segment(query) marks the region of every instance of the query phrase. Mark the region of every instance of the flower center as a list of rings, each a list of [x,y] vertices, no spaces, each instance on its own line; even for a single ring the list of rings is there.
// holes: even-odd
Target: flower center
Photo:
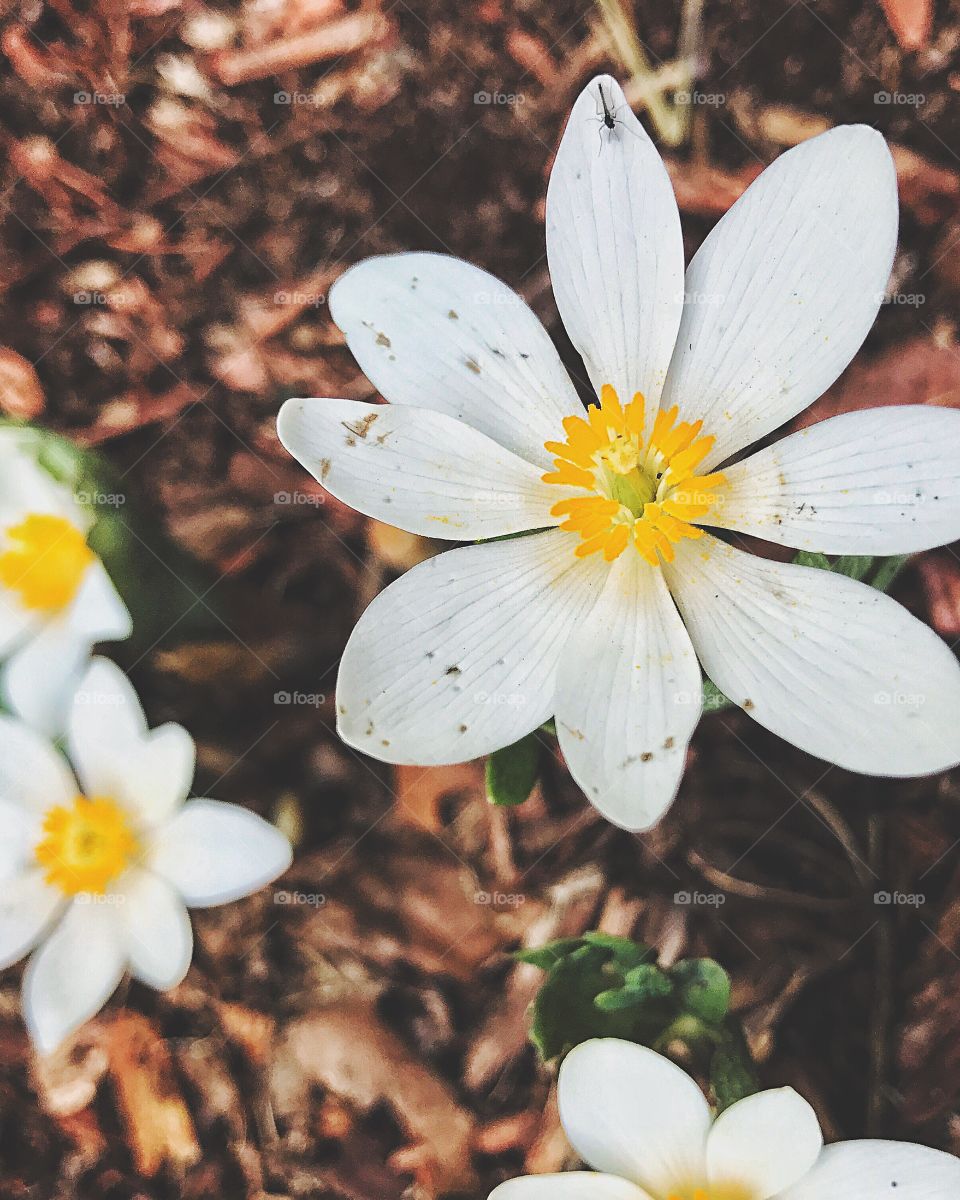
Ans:
[[[739,1184],[727,1185],[710,1186],[710,1188],[697,1187],[669,1193],[666,1200],[753,1200],[755,1192]]]
[[[0,582],[7,588],[18,593],[23,604],[27,609],[51,612],[64,608],[74,597],[87,569],[96,558],[88,546],[83,532],[64,518],[46,514],[29,514],[22,522],[5,530],[7,547],[0,555]]]
[[[46,813],[42,828],[44,835],[35,848],[35,858],[40,865],[46,868],[45,881],[71,896],[81,893],[105,893],[108,884],[125,870],[138,851],[138,841],[122,808],[110,798],[77,796],[72,806],[54,806]]]
[[[702,422],[677,422],[678,407],[658,411],[649,440],[644,444],[645,406],[640,392],[623,408],[612,385],[602,386],[599,405],[589,408],[586,419],[574,415],[563,420],[566,442],[545,442],[545,448],[555,455],[555,471],[542,476],[545,482],[583,490],[587,494],[562,500],[552,507],[551,515],[567,517],[559,528],[579,534],[581,540],[574,553],[580,557],[602,551],[607,562],[616,559],[632,541],[639,553],[653,566],[674,560],[673,545],[685,538],[697,539],[703,532],[690,522],[706,515],[718,500],[717,490],[725,481],[721,472],[698,476],[695,470],[714,446],[714,437],[700,436]]]

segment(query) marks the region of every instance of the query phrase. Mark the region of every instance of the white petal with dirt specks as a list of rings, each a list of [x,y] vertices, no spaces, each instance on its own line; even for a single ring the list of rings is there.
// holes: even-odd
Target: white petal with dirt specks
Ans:
[[[701,674],[696,655],[659,570],[654,570],[630,550],[615,561],[595,608],[576,628],[564,652],[557,686],[556,719],[558,738],[572,776],[606,819],[631,830],[647,829],[661,818],[675,795],[685,764],[687,746],[701,712]]]
[[[949,543],[960,537],[960,412],[925,406],[894,406],[843,414],[801,430],[723,471],[728,484],[719,490],[720,503],[704,522],[743,532],[798,549],[837,554],[886,555],[909,553]]]
[[[960,1160],[952,1155],[920,1145],[876,1140],[863,1140],[840,1143],[826,1147],[811,1172],[799,1182],[782,1193],[776,1200],[924,1200],[955,1200],[960,1194]]]
[[[569,636],[598,594],[606,571],[603,562],[575,559],[571,534],[550,530],[530,536],[451,550],[419,565],[391,585],[369,605],[351,635],[341,661],[337,687],[338,730],[346,742],[383,761],[426,765],[462,762],[494,751],[538,727],[553,711],[556,674]]]
[[[687,300],[663,397],[663,407],[678,403],[683,419],[704,421],[704,432],[718,440],[703,465],[704,471],[783,424],[819,397],[851,361],[874,321],[890,274],[896,242],[898,217],[896,177],[890,153],[881,135],[867,126],[841,126],[785,152],[768,167],[711,231],[685,273]]]
[[[866,585],[827,571],[762,559],[707,536],[677,545],[676,561],[663,569],[706,673],[727,696],[767,728],[811,754],[851,770],[871,775],[910,776],[940,771],[960,762],[960,668],[950,650],[935,633],[888,596]]]
[[[446,414],[406,405],[374,405],[338,399],[290,399],[283,405],[278,420],[278,434],[285,447],[331,494],[360,512],[417,534],[452,540],[484,539],[555,524],[548,511],[558,500],[557,486],[542,483],[542,470],[507,450],[487,436]]]
[[[645,394],[649,427],[657,406],[676,341],[684,300],[684,256],[679,214],[670,179],[654,145],[628,105],[619,84],[609,74],[592,80],[575,102],[558,149],[547,192],[546,241],[551,280],[564,327],[583,359],[596,392],[605,384],[613,384],[624,404],[638,391]],[[615,118],[612,131],[602,121],[601,91]]]
[[[370,258],[349,269],[333,286],[329,300],[331,314],[364,372],[388,402],[433,409],[463,421],[531,462],[548,467],[552,462],[542,443],[562,435],[561,420],[583,408],[546,330],[521,298],[498,279],[459,259],[431,253],[409,253]]]

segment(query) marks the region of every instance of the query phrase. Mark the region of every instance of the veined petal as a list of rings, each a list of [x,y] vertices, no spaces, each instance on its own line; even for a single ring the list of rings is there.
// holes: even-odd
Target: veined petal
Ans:
[[[352,633],[342,658],[337,686],[338,729],[345,742],[383,761],[424,765],[466,761],[507,745],[539,726],[553,712],[556,672],[569,636],[598,593],[606,572],[604,563],[574,558],[567,533],[551,531],[517,539],[455,549],[421,563],[387,588],[369,605]]]
[[[23,978],[23,1012],[30,1036],[41,1054],[50,1053],[71,1033],[100,1010],[115,990],[124,972],[124,956],[115,906],[86,903],[74,900],[59,925],[29,961]]]
[[[661,818],[675,795],[685,764],[686,748],[701,713],[701,673],[691,642],[660,573],[633,552],[622,555],[614,564],[595,608],[576,628],[567,645],[558,677],[556,716],[558,738],[571,774],[606,819],[631,830],[647,829]]]
[[[704,1177],[706,1141],[711,1122],[710,1108],[696,1083],[682,1069],[649,1048],[610,1038],[590,1040],[575,1047],[562,1062],[558,1083],[558,1098],[561,1123],[572,1146],[588,1165],[632,1181],[658,1197],[665,1197]]]
[[[845,768],[870,775],[909,776],[938,772],[960,762],[960,730],[954,716],[960,709],[960,669],[952,653],[936,634],[886,595],[866,585],[827,571],[760,559],[706,535],[697,542],[678,544],[676,558],[664,571],[706,673],[724,693],[767,728],[806,751]]]
[[[181,982],[190,967],[193,945],[192,927],[184,902],[169,882],[150,872],[138,869],[129,872],[124,878],[122,890],[124,901],[119,910],[125,949],[132,974],[145,983],[159,990],[168,990]]]
[[[924,406],[898,406],[846,413],[804,429],[724,470],[726,485],[719,491],[720,502],[704,521],[800,549],[842,554],[887,555],[916,552],[960,539],[960,412]]]
[[[814,1165],[823,1147],[823,1138],[818,1120],[810,1104],[790,1087],[760,1092],[742,1099],[720,1114],[710,1131],[707,1142],[707,1167],[709,1182],[720,1190],[726,1185],[740,1185],[753,1200],[767,1200],[804,1177]]]
[[[461,420],[532,463],[549,467],[551,460],[542,443],[556,437],[563,417],[583,409],[547,331],[521,298],[496,278],[462,260],[432,253],[409,253],[368,259],[349,269],[332,287],[329,299],[331,314],[364,372],[389,402],[433,409]]]
[[[618,83],[608,75],[594,78],[575,101],[552,170],[547,193],[546,238],[550,274],[557,303],[567,333],[582,356],[597,394],[604,384],[612,384],[625,403],[638,391],[645,395],[648,425],[653,421],[673,351],[683,310],[684,280],[683,244],[678,209],[670,179],[654,145],[630,108]],[[603,101],[614,116],[613,130],[603,123]]]
[[[77,783],[65,759],[44,736],[17,719],[0,715],[0,800],[26,809],[29,814],[39,815],[51,806],[71,803],[78,793]]]
[[[898,1200],[950,1200],[960,1194],[960,1159],[941,1151],[914,1144],[876,1140],[864,1140],[836,1143],[825,1148],[810,1173],[779,1196],[777,1200],[862,1200],[894,1197]]]
[[[483,539],[556,524],[548,512],[556,500],[556,488],[542,482],[542,471],[467,424],[443,413],[405,405],[375,405],[336,399],[288,399],[278,417],[278,431],[282,444],[328,491],[360,512],[414,533],[453,540]]]
[[[649,1194],[627,1180],[615,1176],[591,1172],[570,1172],[561,1174],[549,1174],[521,1177],[501,1183],[489,1196],[488,1200],[651,1200]]]
[[[6,881],[0,889],[0,971],[17,962],[36,944],[62,911],[66,903],[62,893],[46,884],[41,870],[33,867]]]
[[[291,863],[291,849],[288,841],[274,826],[254,813],[239,806],[207,799],[188,801],[171,820],[155,832],[145,858],[145,866],[173,885],[189,907],[209,907],[227,903],[252,894],[282,874]]]
[[[704,472],[792,418],[823,393],[854,357],[875,319],[890,274],[897,237],[897,182],[891,157],[882,136],[868,126],[841,126],[792,148],[770,165],[716,225],[692,260],[686,274],[687,299],[662,402],[665,408],[677,402],[683,419],[700,419],[717,441],[701,467]]]
[[[180,726],[171,722],[149,732],[136,691],[124,673],[108,659],[95,658],[86,671],[75,694],[68,721],[67,735],[70,754],[87,795],[108,795],[121,802],[146,825],[154,825],[166,819],[187,796],[195,769],[195,747],[192,737]]]

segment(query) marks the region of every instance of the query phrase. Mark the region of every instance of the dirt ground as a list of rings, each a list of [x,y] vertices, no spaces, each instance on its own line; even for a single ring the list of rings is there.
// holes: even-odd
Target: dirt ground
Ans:
[[[853,776],[794,750],[735,711],[703,719],[677,804],[656,832],[634,837],[604,823],[569,780],[548,737],[545,777],[529,803],[509,812],[486,804],[481,763],[426,771],[388,768],[353,754],[332,731],[337,660],[359,610],[393,577],[436,548],[367,521],[323,494],[277,444],[274,415],[288,395],[373,396],[325,310],[329,284],[354,260],[385,251],[428,248],[469,258],[519,288],[548,325],[573,371],[583,374],[555,316],[543,252],[543,199],[552,155],[574,96],[597,69],[629,77],[593,3],[537,0],[274,0],[206,7],[196,0],[26,0],[3,4],[0,130],[5,156],[1,245],[0,409],[55,429],[103,456],[115,495],[116,560],[139,627],[133,643],[109,650],[131,673],[153,724],[176,718],[199,740],[197,790],[277,819],[298,847],[290,875],[251,900],[195,915],[197,955],[184,985],[163,996],[131,984],[51,1062],[32,1058],[19,1016],[19,970],[0,976],[0,1195],[6,1200],[241,1197],[371,1200],[483,1198],[500,1179],[569,1163],[552,1100],[551,1077],[528,1044],[526,1011],[540,977],[510,951],[594,927],[647,939],[667,962],[690,953],[713,955],[733,974],[735,1003],[765,1086],[793,1084],[815,1104],[828,1138],[886,1135],[960,1152],[960,775],[893,783]],[[688,255],[761,167],[786,147],[836,122],[875,124],[894,145],[904,210],[891,296],[861,354],[813,415],[880,403],[960,404],[956,309],[960,285],[960,27],[954,5],[890,0],[708,0],[703,9],[689,137],[666,152],[683,213]],[[893,593],[952,643],[960,637],[960,567],[951,549],[918,556],[898,579]],[[653,65],[668,74],[678,54],[681,2],[626,4]],[[703,910],[673,899],[700,890],[724,896]],[[876,904],[877,891],[918,896],[911,905]]]

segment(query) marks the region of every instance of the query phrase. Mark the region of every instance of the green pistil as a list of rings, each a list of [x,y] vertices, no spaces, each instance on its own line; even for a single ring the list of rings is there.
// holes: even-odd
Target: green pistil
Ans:
[[[606,468],[604,470],[605,480],[610,497],[630,510],[634,517],[642,516],[645,504],[655,501],[657,490],[657,481],[635,469],[624,475],[618,474]]]

